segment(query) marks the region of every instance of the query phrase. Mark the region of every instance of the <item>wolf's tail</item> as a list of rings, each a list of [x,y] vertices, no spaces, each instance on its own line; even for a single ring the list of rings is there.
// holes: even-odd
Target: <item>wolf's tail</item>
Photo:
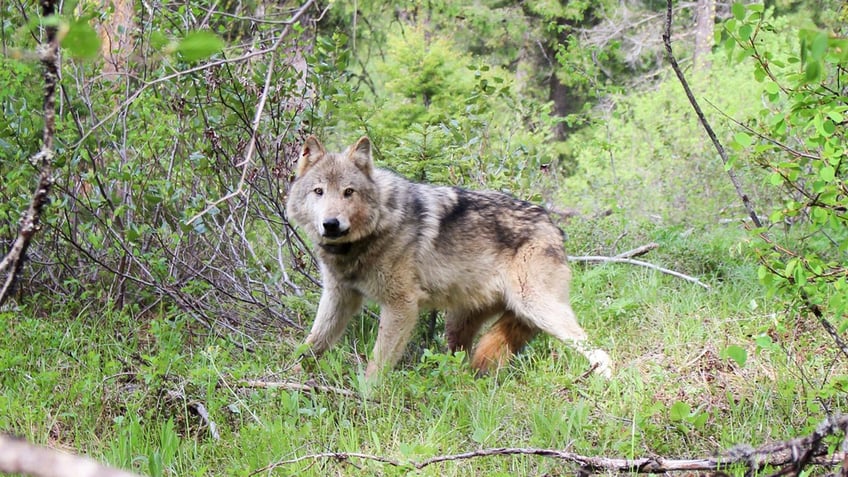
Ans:
[[[472,361],[472,365],[479,373],[483,374],[493,369],[499,368],[507,363],[511,357],[521,350],[524,345],[538,333],[538,329],[528,325],[518,318],[513,312],[508,310],[502,316],[480,339],[475,350]]]

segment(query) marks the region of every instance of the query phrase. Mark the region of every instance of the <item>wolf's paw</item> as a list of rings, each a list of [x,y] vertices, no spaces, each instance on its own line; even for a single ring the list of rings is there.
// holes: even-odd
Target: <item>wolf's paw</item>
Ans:
[[[587,357],[593,367],[595,373],[600,375],[607,379],[612,378],[612,361],[608,354],[605,351],[598,349],[587,352]]]

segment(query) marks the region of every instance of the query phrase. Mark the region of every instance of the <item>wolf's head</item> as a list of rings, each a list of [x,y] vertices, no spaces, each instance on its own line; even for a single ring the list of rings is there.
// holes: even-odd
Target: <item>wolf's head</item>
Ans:
[[[296,167],[296,175],[287,200],[287,215],[296,223],[304,229],[313,241],[320,245],[337,245],[358,241],[375,231],[379,217],[379,192],[373,179],[374,168],[370,140],[364,136],[342,153],[328,153],[316,137],[309,136],[302,147],[301,156]]]

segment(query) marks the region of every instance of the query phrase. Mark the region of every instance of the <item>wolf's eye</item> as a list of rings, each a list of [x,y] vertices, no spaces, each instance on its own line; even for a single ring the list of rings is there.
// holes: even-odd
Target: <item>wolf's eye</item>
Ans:
[[[354,192],[354,189],[349,187],[344,190],[343,194],[345,198],[348,198],[352,196]]]
[[[318,187],[313,190],[313,191],[316,195],[321,196],[323,195],[324,191],[322,188]]]

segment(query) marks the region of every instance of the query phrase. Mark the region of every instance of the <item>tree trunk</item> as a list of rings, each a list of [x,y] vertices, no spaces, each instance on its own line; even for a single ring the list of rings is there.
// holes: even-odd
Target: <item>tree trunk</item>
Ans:
[[[562,83],[558,77],[555,70],[550,75],[549,85],[550,99],[554,105],[553,113],[556,117],[563,118],[579,110],[582,104],[582,99],[576,98],[572,89]],[[554,130],[556,141],[564,141],[568,136],[569,128],[565,122],[558,122]]]
[[[117,76],[127,72],[129,56],[133,49],[132,40],[132,34],[135,30],[133,3],[131,0],[101,0],[102,9],[107,10],[111,7],[112,11],[100,26],[99,32],[101,39],[101,52],[104,58],[103,77],[107,79],[114,80]]]
[[[698,0],[696,10],[696,19],[695,46],[693,62],[696,70],[706,70],[710,68],[710,64],[709,57],[712,49],[714,32],[716,9],[716,5],[715,0]]]

